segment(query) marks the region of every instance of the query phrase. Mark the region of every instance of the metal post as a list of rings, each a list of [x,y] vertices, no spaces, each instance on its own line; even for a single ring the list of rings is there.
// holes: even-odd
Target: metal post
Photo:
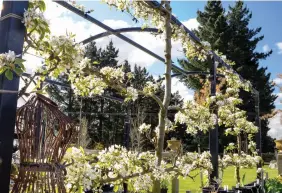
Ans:
[[[126,113],[124,127],[124,145],[127,149],[128,151],[130,144],[129,136],[130,132],[130,109],[129,104],[127,104],[126,111],[127,111]]]
[[[260,105],[259,93],[258,91],[254,93],[255,95],[255,106],[256,120],[255,118],[256,125],[258,128],[258,133],[256,133],[256,150],[259,156],[261,156],[262,152],[261,143],[261,129],[260,114],[259,103]],[[262,167],[262,163],[259,163],[257,166],[257,168],[261,168]],[[257,177],[259,180],[261,176],[258,174],[257,173]]]
[[[129,104],[130,106],[129,102],[126,107],[126,111],[127,111],[126,113],[124,127],[124,146],[125,146],[128,151],[129,149],[130,141],[129,141],[130,125],[130,109]],[[124,193],[127,193],[128,191],[128,187],[127,183],[123,183]]]
[[[17,94],[2,93],[0,96],[0,162],[0,183],[1,181],[0,190],[1,193],[9,193],[11,161],[13,148],[14,130],[15,126],[17,103]],[[14,14],[19,16],[23,16],[24,10],[28,8],[28,1],[3,1],[3,9],[1,14],[2,20],[0,20],[0,53],[4,53],[10,51],[8,50],[14,51],[17,55],[22,53],[23,45],[24,41],[25,29],[24,25],[20,19],[12,16]],[[10,81],[3,75],[0,76],[0,89],[14,91],[18,91],[19,83],[19,78],[15,73],[12,81]],[[3,19],[3,16],[9,15],[6,19]]]
[[[212,182],[214,178],[218,179],[218,125],[216,122],[215,128],[210,130],[209,135],[209,147],[211,156],[211,160],[213,168],[213,170],[211,174],[210,173],[210,178],[211,182]],[[210,79],[211,85],[210,96],[215,96],[216,94],[216,76],[217,66],[213,56],[210,61],[210,72],[211,76]]]

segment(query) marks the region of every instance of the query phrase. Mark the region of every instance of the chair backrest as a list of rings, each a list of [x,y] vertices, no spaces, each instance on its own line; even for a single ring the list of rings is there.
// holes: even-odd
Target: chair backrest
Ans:
[[[75,131],[75,126],[70,119],[70,118],[60,111],[55,103],[43,95],[38,94],[31,97],[27,103],[23,106],[18,109],[17,113],[16,130],[19,140],[20,159],[21,163],[59,163],[62,159],[64,155],[68,145],[71,141],[74,135]]]

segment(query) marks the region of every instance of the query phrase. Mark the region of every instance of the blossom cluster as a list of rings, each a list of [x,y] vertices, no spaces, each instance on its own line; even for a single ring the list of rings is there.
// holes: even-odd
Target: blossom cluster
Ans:
[[[67,168],[67,174],[65,180],[66,188],[68,192],[70,192],[78,190],[90,190],[93,188],[93,184],[96,183],[100,184],[99,183],[101,180],[101,174],[102,176],[101,170],[98,165],[96,165],[90,164],[89,159],[82,148],[78,149],[79,148],[72,147],[67,150],[65,155],[63,161],[70,163],[73,163],[68,167]]]
[[[198,169],[201,168],[208,172],[209,173],[211,172],[213,168],[211,163],[210,160],[211,156],[209,152],[204,152],[201,154],[189,152],[185,154],[176,161],[176,165],[177,165],[179,171],[183,177],[187,177],[190,173],[192,171],[198,168]]]
[[[16,72],[19,76],[25,69],[25,68],[23,64],[21,63],[25,60],[19,59],[21,58],[16,58],[15,52],[9,50],[8,53],[6,53],[0,54],[0,74],[4,73],[4,71],[6,76],[10,81],[13,77],[13,75],[12,71]]]
[[[143,124],[139,126],[139,131],[140,133],[144,133],[148,132],[151,128],[151,125],[149,124],[143,123]]]
[[[243,152],[242,151],[240,155],[237,153],[229,154],[225,154],[220,160],[219,158],[220,165],[224,168],[226,168],[228,166],[234,166],[242,168],[249,168],[256,167],[262,160],[260,156],[252,156],[247,154]]]
[[[193,135],[197,134],[199,130],[200,131],[206,132],[210,129],[212,129],[216,122],[217,118],[215,114],[211,114],[208,108],[205,107],[192,101],[186,101],[183,106],[181,111],[177,112],[175,116],[175,122],[178,123],[182,124],[186,124],[187,128],[186,127],[186,132]]]
[[[137,89],[136,89],[132,87],[127,87],[127,89],[126,96],[128,100],[133,100],[133,101],[137,100],[138,96],[138,92]]]
[[[163,160],[159,166],[156,163],[156,157],[150,152],[144,152],[140,153],[133,151],[129,151],[122,147],[117,145],[115,145],[101,151],[96,155],[86,155],[81,147],[80,149],[73,147],[68,149],[64,157],[64,161],[73,162],[73,164],[67,167],[67,172],[66,181],[68,190],[74,190],[78,189],[89,190],[96,190],[104,184],[110,183],[110,184],[114,185],[116,190],[122,187],[122,183],[126,180],[132,192],[147,192],[151,190],[153,185],[153,179],[157,179],[161,181],[170,181],[173,176],[178,175],[189,176],[190,172],[198,168],[202,168],[207,171],[212,171],[212,165],[210,161],[210,154],[207,152],[203,152],[202,154],[190,153],[185,154],[181,157],[177,158],[175,166],[171,167]]]
[[[159,84],[154,83],[150,81],[148,81],[143,89],[144,94],[147,95],[155,94],[158,89],[160,88]]]
[[[23,17],[23,22],[27,30],[27,32],[36,32],[39,34],[44,34],[46,30],[47,31],[50,32],[49,29],[49,21],[44,17],[45,5],[44,1],[30,1],[28,10],[25,10]]]
[[[254,123],[247,120],[246,112],[237,107],[239,106],[238,105],[242,104],[242,100],[239,97],[239,88],[242,88],[242,84],[240,87],[227,87],[225,93],[219,93],[215,96],[213,96],[209,97],[207,101],[207,105],[214,108],[218,111],[218,124],[220,125],[224,125],[227,129],[225,130],[225,134],[228,135],[234,135],[236,136],[243,132],[249,134],[253,134],[258,132],[258,127],[254,125]]]

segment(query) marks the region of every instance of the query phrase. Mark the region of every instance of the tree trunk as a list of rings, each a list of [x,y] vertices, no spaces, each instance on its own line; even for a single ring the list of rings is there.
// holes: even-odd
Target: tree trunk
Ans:
[[[237,137],[238,151],[239,158],[241,155],[241,144],[242,146],[241,142],[242,144],[241,139],[241,135],[240,133]],[[240,183],[240,165],[236,165],[236,176],[237,184]]]
[[[171,11],[170,2],[168,1],[162,1],[162,4],[165,4],[165,8],[167,11],[167,13],[165,17],[165,66],[165,92],[163,102],[163,106],[160,110],[159,115],[159,123],[158,125],[159,133],[156,150],[157,164],[157,166],[161,166],[163,147],[164,147],[165,125],[166,120],[167,116],[167,110],[170,102],[171,96],[171,68],[172,64],[171,57],[171,39],[172,33],[171,26],[170,21],[171,23]],[[160,182],[159,180],[155,180],[153,190],[154,193],[160,193],[161,190],[160,186]]]

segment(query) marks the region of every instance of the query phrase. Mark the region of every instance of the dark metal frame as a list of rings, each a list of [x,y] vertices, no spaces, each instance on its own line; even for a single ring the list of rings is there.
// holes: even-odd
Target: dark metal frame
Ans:
[[[10,179],[10,174],[13,149],[14,130],[15,126],[16,117],[17,101],[17,94],[2,93],[0,96],[0,185],[0,193],[9,193]],[[0,21],[0,53],[4,53],[10,50],[15,51],[16,54],[22,54],[24,39],[25,32],[25,28],[23,24],[19,18],[12,17],[8,17],[7,19]],[[24,10],[29,6],[27,1],[3,1],[4,8],[1,13],[1,17],[13,14],[19,16],[23,16]],[[19,85],[19,78],[15,73],[13,80],[7,80],[4,74],[0,76],[0,90],[18,91]]]
[[[0,94],[0,154],[0,159],[3,158],[2,165],[0,160],[0,182],[1,180],[0,193],[8,193],[8,184],[10,180],[10,174],[9,176],[11,157],[11,150],[13,139],[13,133],[15,122],[15,113],[17,101],[14,94],[12,98],[8,93],[4,94]],[[85,44],[96,39],[110,35],[114,35],[134,46],[152,56],[162,62],[166,61],[162,57],[156,54],[125,36],[120,33],[127,32],[148,32],[157,33],[159,30],[152,28],[131,28],[113,29],[87,14],[66,2],[60,1],[54,1],[57,3],[76,14],[106,30],[106,32],[88,38],[81,42]],[[5,21],[1,21],[0,24],[1,42],[0,49],[0,53],[10,50],[14,50],[18,54],[22,54],[23,37],[25,33],[25,29],[21,21],[14,18],[9,18]],[[215,63],[216,61],[220,64],[231,70],[240,77],[241,81],[246,81],[217,55],[213,51],[209,51],[211,56],[212,56],[213,62],[210,73],[204,72],[188,72],[173,64],[173,69],[178,72],[173,75],[173,77],[181,75],[188,75],[196,74],[211,75],[212,79],[211,90],[211,94],[215,95],[216,76],[223,76],[216,73],[216,67]],[[210,178],[218,177],[217,173],[218,169],[217,159],[218,155],[218,145],[217,128],[216,128],[210,132],[210,137],[215,140],[210,140],[210,151],[212,155],[212,161],[215,172],[214,171]],[[4,1],[5,5],[5,9],[2,12],[2,16],[9,13],[13,13],[22,16],[25,7],[27,9],[28,2],[14,1],[10,2]],[[252,91],[255,95],[256,109],[256,124],[259,128],[259,132],[256,136],[257,148],[258,153],[261,154],[261,137],[259,111],[259,92],[252,87]],[[3,75],[1,75],[2,80],[1,89],[18,91],[18,76],[12,81],[7,81]],[[177,18],[172,15],[172,20],[171,22],[179,26],[182,26],[189,36],[197,43],[201,44],[200,39],[191,31],[182,24]],[[70,88],[70,86],[60,82],[49,79],[46,79],[45,82]],[[161,7],[160,3],[154,0],[150,1],[145,1],[149,7]],[[5,152],[3,149],[3,141],[5,145]],[[8,34],[7,38],[1,34]],[[7,42],[6,44],[2,44],[2,42]],[[28,74],[24,74],[25,76],[29,76]]]

